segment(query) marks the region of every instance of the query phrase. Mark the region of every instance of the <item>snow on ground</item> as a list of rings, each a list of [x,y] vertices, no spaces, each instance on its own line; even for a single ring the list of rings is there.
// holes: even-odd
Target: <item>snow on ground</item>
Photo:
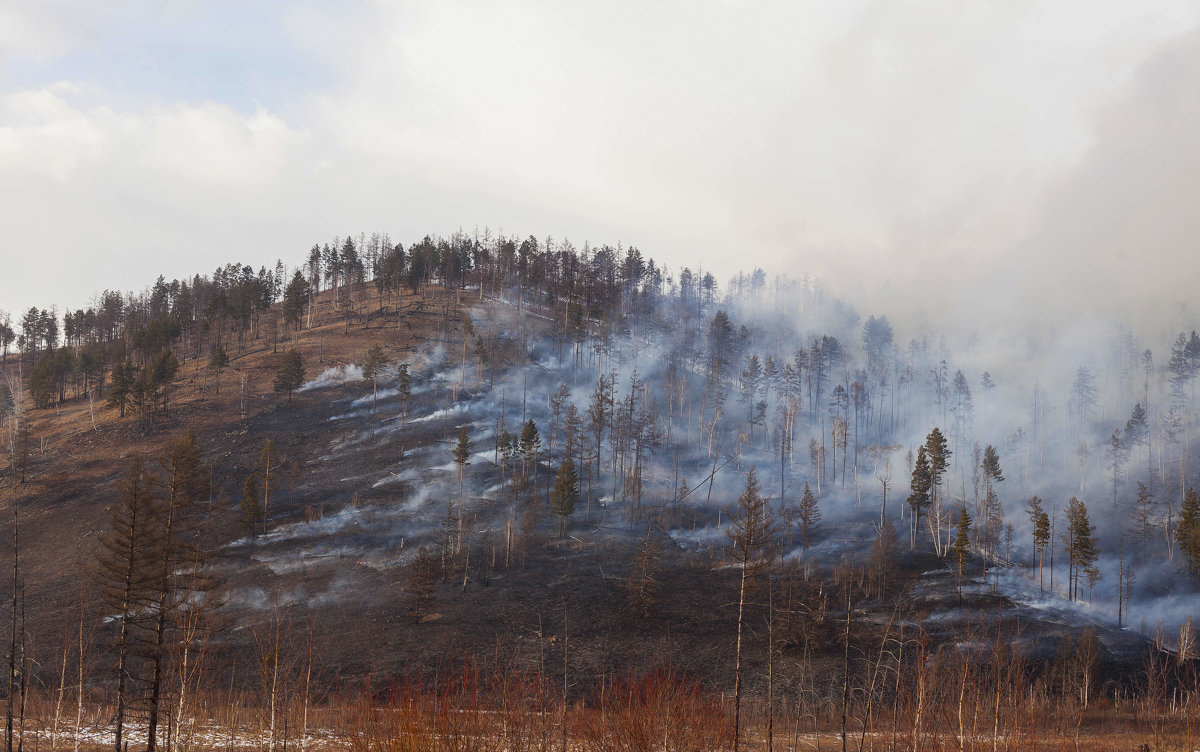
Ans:
[[[267,728],[245,726],[231,727],[221,727],[195,724],[190,721],[175,731],[175,742],[179,747],[205,749],[267,749],[269,740]],[[83,745],[112,746],[116,730],[112,725],[98,723],[81,726],[78,730],[63,728],[58,731],[57,743],[60,748],[73,747],[76,740]],[[302,739],[296,737],[293,732],[289,733],[288,742],[302,749],[316,750],[349,748],[350,744],[330,731],[319,729],[313,729],[304,735]],[[146,731],[135,723],[123,727],[123,738],[133,746],[145,746],[147,739]],[[31,730],[20,736],[28,737],[35,749],[39,739],[49,746],[50,732],[46,730]],[[165,745],[166,732],[163,728],[159,745]]]

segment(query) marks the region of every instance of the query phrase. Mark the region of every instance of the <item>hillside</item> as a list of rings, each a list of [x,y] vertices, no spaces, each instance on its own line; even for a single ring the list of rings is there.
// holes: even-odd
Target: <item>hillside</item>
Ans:
[[[1166,639],[1127,630],[1132,591],[1122,591],[1119,618],[1077,569],[1042,569],[1014,543],[1013,513],[998,498],[1004,463],[1014,484],[1060,487],[1061,480],[1029,473],[1031,450],[1053,458],[1057,444],[1045,435],[1075,427],[1042,424],[1035,440],[1005,439],[1001,452],[974,444],[974,500],[970,499],[963,394],[924,402],[916,380],[921,350],[898,353],[886,318],[867,320],[863,361],[832,335],[804,335],[821,327],[848,341],[858,328],[858,316],[815,286],[766,306],[759,283],[724,301],[623,298],[587,309],[518,287],[416,283],[411,292],[371,295],[368,286],[324,290],[289,318],[285,298],[224,333],[179,335],[175,373],[123,416],[96,392],[64,381],[23,410],[33,449],[22,459],[20,431],[12,427],[11,465],[0,492],[19,523],[16,610],[40,684],[54,685],[53,666],[75,666],[80,624],[89,645],[82,664],[96,692],[111,692],[121,622],[102,595],[101,540],[112,540],[132,459],[155,465],[188,430],[195,435],[206,482],[191,507],[201,562],[170,613],[171,663],[195,652],[188,691],[265,691],[264,660],[329,701],[351,686],[437,683],[469,671],[551,680],[569,703],[590,701],[612,681],[667,666],[721,695],[735,686],[756,703],[786,701],[824,725],[852,683],[858,717],[873,718],[874,703],[901,703],[917,666],[976,672],[985,694],[988,670],[1044,695],[1117,698],[1138,690]],[[921,492],[914,479],[933,440],[919,426],[949,425],[953,475]],[[294,393],[276,391],[276,379],[290,350],[301,355],[305,371]],[[978,432],[992,432],[1008,396],[983,390]],[[136,652],[132,701],[140,709],[148,698],[145,652]],[[974,510],[960,554],[950,545],[959,507]],[[250,475],[262,502],[263,520],[248,517],[244,488]],[[752,469],[761,483],[762,517],[746,510]],[[30,364],[14,355],[5,374],[15,384]],[[738,543],[756,576],[743,590]],[[948,379],[945,360],[929,371],[931,384]],[[212,353],[222,341],[229,363],[216,370]],[[576,482],[559,485],[569,456]],[[800,341],[794,360],[771,357]],[[276,448],[268,470],[261,458],[268,440]],[[1148,576],[1152,559],[1130,554]],[[158,361],[147,353],[139,380]],[[12,559],[11,536],[0,555]],[[362,377],[372,359],[377,377]]]

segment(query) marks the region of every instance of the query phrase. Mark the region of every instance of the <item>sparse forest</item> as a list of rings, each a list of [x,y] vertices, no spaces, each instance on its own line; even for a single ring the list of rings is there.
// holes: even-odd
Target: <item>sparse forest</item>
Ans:
[[[1193,449],[1200,343],[1191,321],[1163,322],[1164,339],[1110,321],[1065,332],[979,332],[963,338],[856,311],[819,280],[747,273],[722,281],[700,269],[665,270],[637,249],[480,232],[399,244],[383,233],[340,238],[259,270],[239,263],[127,294],[105,290],[79,309],[0,313],[0,434],[6,450],[0,481],[12,575],[2,582],[8,674],[6,748],[233,748],[697,750],[720,749],[1192,749],[1199,741],[1200,453]]]

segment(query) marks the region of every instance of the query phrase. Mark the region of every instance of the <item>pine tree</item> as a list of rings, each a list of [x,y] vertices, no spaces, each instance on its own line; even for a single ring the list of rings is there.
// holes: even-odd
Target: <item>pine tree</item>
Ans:
[[[811,536],[818,526],[821,518],[819,504],[810,486],[806,483],[797,511],[797,517],[800,521],[802,550],[807,551]]]
[[[152,396],[151,405],[151,411],[156,412],[160,394],[161,396],[162,415],[168,415],[168,400],[171,383],[178,371],[180,365],[173,352],[168,348],[163,348],[143,372],[143,376],[148,378],[147,387]]]
[[[537,458],[541,444],[539,432],[532,418],[528,418],[522,426],[519,438],[519,450],[522,461],[522,481],[526,477],[530,464],[534,470],[534,476],[531,482],[536,483]]]
[[[259,491],[253,472],[246,479],[243,486],[242,500],[240,505],[241,513],[240,519],[243,529],[250,534],[252,539],[256,536],[258,523],[265,519],[260,503]]]
[[[216,393],[219,394],[220,386],[220,372],[229,365],[229,359],[225,349],[218,343],[214,348],[211,354],[207,365],[208,369],[215,376]]]
[[[458,471],[459,490],[457,508],[457,536],[455,550],[456,554],[461,551],[464,535],[464,502],[463,493],[465,468],[469,463],[472,445],[469,436],[468,425],[462,425],[459,430],[455,446],[452,451],[453,459]]]
[[[551,496],[550,512],[560,518],[560,537],[565,536],[567,519],[574,511],[579,498],[579,484],[577,472],[572,458],[568,456],[563,459],[557,472]]]
[[[1176,536],[1181,550],[1187,556],[1190,567],[1195,574],[1200,575],[1200,494],[1194,488],[1188,488],[1181,503],[1179,523],[1176,529]]]
[[[130,399],[134,384],[137,380],[137,372],[133,364],[127,361],[122,361],[113,366],[110,380],[111,384],[107,403],[109,407],[115,407],[119,409],[119,417],[124,418],[127,403]]]
[[[929,462],[930,492],[935,495],[949,464],[949,459],[952,454],[948,447],[948,442],[938,427],[934,427],[927,437],[925,446]]]
[[[1154,535],[1154,529],[1156,522],[1156,515],[1157,503],[1149,489],[1144,482],[1138,481],[1138,492],[1134,505],[1130,512],[1130,531],[1133,538],[1143,545]]]
[[[296,269],[284,293],[283,306],[283,317],[285,322],[297,330],[301,328],[304,311],[309,299],[309,284],[299,269]]]
[[[979,538],[979,543],[993,554],[998,553],[1000,536],[1002,531],[1004,510],[996,489],[996,484],[1004,480],[997,451],[992,445],[988,444],[985,448],[980,466],[984,477],[985,502]]]
[[[929,464],[930,515],[931,530],[935,551],[939,556],[944,554],[940,532],[943,524],[947,524],[950,520],[942,518],[943,508],[940,490],[943,478],[949,466],[949,459],[952,454],[945,437],[938,428],[934,427],[928,435],[925,443]]]
[[[1068,501],[1066,541],[1070,570],[1069,580],[1070,588],[1070,598],[1075,601],[1078,597],[1078,585],[1081,575],[1088,574],[1099,557],[1100,551],[1095,532],[1095,527],[1090,521],[1086,506],[1083,501],[1073,497]]]
[[[1032,537],[1034,556],[1037,562],[1039,574],[1039,589],[1041,589],[1045,547],[1050,541],[1050,522],[1049,517],[1045,511],[1042,500],[1035,495],[1030,497],[1027,503],[1027,508],[1032,528]]]
[[[372,409],[375,409],[377,402],[377,385],[378,377],[382,369],[386,367],[387,363],[387,358],[383,348],[377,344],[371,347],[367,353],[362,371],[364,378],[371,379],[372,383]]]
[[[411,395],[411,377],[409,371],[409,367],[407,363],[402,363],[397,366],[397,385],[398,395],[401,399],[402,415],[402,424],[406,419],[408,401]]]
[[[1130,416],[1125,425],[1125,436],[1127,443],[1130,448],[1148,444],[1149,433],[1148,416],[1140,402],[1135,404]],[[1147,471],[1151,471],[1150,454],[1148,449],[1147,454]]]
[[[930,506],[932,485],[931,468],[926,447],[922,445],[918,449],[916,460],[912,473],[910,488],[910,495],[906,498],[911,510],[910,521],[910,549],[915,548],[916,539],[920,526],[920,520],[922,513]]]
[[[960,511],[960,515],[957,524],[957,534],[949,552],[956,562],[958,571],[958,601],[962,602],[962,579],[964,562],[970,548],[970,531],[972,521],[964,504]]]
[[[1129,449],[1127,437],[1122,436],[1120,429],[1116,429],[1112,434],[1105,448],[1105,452],[1112,481],[1112,493],[1113,507],[1116,508],[1118,504],[1118,492],[1124,465],[1129,456]]]
[[[287,393],[290,404],[292,393],[303,385],[304,375],[304,365],[300,353],[293,348],[289,350],[284,354],[281,366],[277,372],[274,384],[274,390],[278,393]]]

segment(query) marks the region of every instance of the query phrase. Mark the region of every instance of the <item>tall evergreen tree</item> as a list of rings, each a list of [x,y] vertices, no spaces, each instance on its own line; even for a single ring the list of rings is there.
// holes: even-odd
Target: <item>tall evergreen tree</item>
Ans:
[[[228,355],[224,347],[218,343],[213,349],[207,365],[209,371],[214,375],[216,388],[216,393],[219,394],[220,386],[220,377],[221,371],[228,367],[229,363]]]
[[[1153,535],[1156,522],[1157,503],[1147,485],[1142,481],[1137,482],[1138,492],[1130,512],[1130,531],[1133,538],[1143,545],[1148,542]]]
[[[578,476],[572,457],[566,456],[561,463],[556,475],[551,495],[550,512],[560,518],[560,537],[565,536],[567,519],[574,511],[579,498],[579,483]]]
[[[1078,586],[1080,578],[1093,567],[1100,554],[1098,540],[1095,535],[1095,526],[1091,523],[1085,503],[1080,499],[1073,497],[1068,501],[1066,543],[1069,560],[1069,588],[1071,601],[1078,599]]]
[[[412,386],[409,370],[409,365],[406,363],[401,363],[397,365],[397,387],[398,395],[401,400],[401,412],[402,424],[406,419],[408,399],[410,399]]]
[[[301,328],[305,309],[308,304],[309,292],[309,284],[299,269],[296,269],[284,293],[283,308],[283,320],[290,326],[297,330]]]
[[[304,370],[303,360],[299,352],[293,348],[284,353],[281,365],[277,372],[274,384],[274,390],[278,393],[287,393],[290,404],[292,393],[303,385],[304,375]]]
[[[1194,488],[1188,488],[1181,503],[1179,523],[1176,529],[1176,536],[1181,550],[1187,557],[1191,569],[1194,574],[1200,575],[1200,494]]]
[[[464,502],[463,493],[465,468],[469,463],[471,453],[472,443],[470,439],[468,426],[464,424],[458,431],[456,443],[452,451],[453,459],[458,471],[458,482],[459,488],[457,508],[457,533],[456,552],[461,550],[464,534]]]
[[[806,552],[809,544],[811,535],[820,523],[821,515],[818,502],[810,486],[806,482],[797,511],[797,517],[800,523],[802,549]]]
[[[910,549],[915,547],[920,524],[920,518],[931,503],[932,481],[931,467],[927,450],[925,445],[921,445],[918,449],[916,460],[912,473],[910,485],[910,493],[907,500],[911,510],[910,521]]]
[[[240,504],[241,514],[240,518],[243,529],[250,534],[252,539],[256,536],[258,523],[264,521],[264,514],[261,506],[259,493],[255,476],[252,472],[244,482],[242,493],[242,499]]]
[[[364,378],[371,379],[372,383],[372,410],[377,406],[377,397],[378,391],[377,387],[378,377],[382,369],[386,367],[388,362],[387,357],[383,349],[379,344],[375,344],[368,351],[365,358],[362,372]]]
[[[970,531],[972,522],[965,503],[961,508],[957,526],[957,535],[950,548],[950,554],[957,564],[958,575],[957,579],[958,601],[962,602],[962,579],[964,563],[970,548]]]

